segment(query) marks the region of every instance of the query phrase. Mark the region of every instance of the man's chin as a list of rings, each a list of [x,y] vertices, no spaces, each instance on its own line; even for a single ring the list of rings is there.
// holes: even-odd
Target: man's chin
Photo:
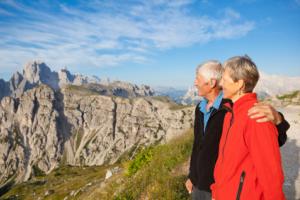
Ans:
[[[226,99],[230,99],[230,96],[226,95],[223,95],[223,98]]]

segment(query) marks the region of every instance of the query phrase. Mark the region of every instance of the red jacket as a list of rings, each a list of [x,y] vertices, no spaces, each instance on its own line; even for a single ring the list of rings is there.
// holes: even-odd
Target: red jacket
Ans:
[[[278,142],[277,138],[278,134],[275,126],[271,122],[258,123],[254,120],[249,118],[247,114],[248,110],[258,101],[255,93],[250,93],[245,95],[236,101],[233,106],[232,111],[227,113],[224,120],[222,136],[220,141],[218,159],[214,171],[215,183],[211,185],[213,198],[217,200],[232,200],[236,199],[247,200],[280,200],[285,199],[282,188],[284,179]]]

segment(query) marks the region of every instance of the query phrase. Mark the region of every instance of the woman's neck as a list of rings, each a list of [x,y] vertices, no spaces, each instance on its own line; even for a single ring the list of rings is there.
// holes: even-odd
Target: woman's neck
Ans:
[[[241,94],[237,94],[231,98],[231,101],[234,103],[235,102],[246,94],[247,93],[243,93]]]

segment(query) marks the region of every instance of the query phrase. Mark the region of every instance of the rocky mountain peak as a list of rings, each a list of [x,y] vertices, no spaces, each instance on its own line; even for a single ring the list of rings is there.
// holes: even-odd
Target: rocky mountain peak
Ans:
[[[17,89],[19,85],[22,81],[24,79],[23,75],[19,72],[18,71],[14,73],[10,80],[10,88],[11,90],[15,90]]]
[[[54,89],[58,89],[58,75],[56,72],[52,72],[51,70],[44,62],[40,61],[31,61],[26,64],[25,64],[23,72],[24,78],[28,81],[33,84],[37,83],[38,84],[43,83],[48,85]]]
[[[70,73],[71,72],[66,69],[68,68],[63,68],[65,69],[61,69],[58,73],[58,76],[60,81],[59,85],[61,86],[65,85],[70,84],[74,81],[75,77],[75,76]]]
[[[33,88],[43,84],[47,85],[56,91],[67,85],[85,86],[88,89],[94,90],[96,92],[103,95],[111,95],[125,97],[150,96],[154,95],[154,91],[148,86],[143,85],[141,86],[121,81],[116,81],[112,82],[108,79],[101,79],[96,76],[87,76],[80,74],[72,74],[66,67],[62,69],[57,72],[50,69],[44,62],[40,61],[31,61],[24,65],[23,73],[16,72],[12,77],[9,82],[5,82],[3,79],[0,83],[0,100],[5,96],[10,96],[18,98],[26,91]]]
[[[37,82],[39,81],[40,77],[40,72],[42,71],[46,72],[46,71],[50,72],[50,70],[46,64],[42,62],[38,61],[30,61],[24,65],[23,73],[25,78],[32,83]]]

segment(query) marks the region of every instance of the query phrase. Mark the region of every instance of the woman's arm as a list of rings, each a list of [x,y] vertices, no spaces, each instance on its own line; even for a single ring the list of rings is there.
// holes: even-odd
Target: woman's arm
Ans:
[[[258,183],[262,186],[265,199],[284,199],[284,195],[282,189],[284,179],[283,176],[283,170],[282,170],[280,153],[278,145],[277,134],[278,134],[275,126],[271,122],[258,123],[254,120],[250,119],[245,133],[245,140],[252,158],[258,178]]]

